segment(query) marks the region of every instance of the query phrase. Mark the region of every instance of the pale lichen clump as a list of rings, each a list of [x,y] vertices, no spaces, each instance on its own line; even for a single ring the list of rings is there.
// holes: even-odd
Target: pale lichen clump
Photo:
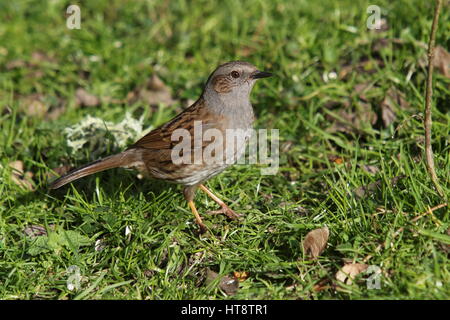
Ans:
[[[88,115],[77,124],[70,127],[65,128],[63,132],[66,138],[67,144],[70,149],[71,156],[75,158],[85,158],[88,153],[92,159],[96,159],[101,156],[121,151],[136,140],[144,135],[143,124],[143,116],[139,119],[134,119],[128,111],[124,119],[118,123],[107,122],[102,119]]]

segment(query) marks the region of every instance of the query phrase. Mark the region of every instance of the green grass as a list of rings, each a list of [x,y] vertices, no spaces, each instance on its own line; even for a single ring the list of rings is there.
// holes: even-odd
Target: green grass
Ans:
[[[434,191],[423,161],[423,130],[420,114],[423,109],[426,73],[419,60],[426,52],[418,43],[428,41],[433,9],[431,1],[257,1],[87,1],[81,3],[81,30],[67,30],[64,15],[67,1],[17,1],[0,3],[0,298],[5,299],[414,299],[448,299],[450,279],[448,253],[449,209],[441,208],[413,223],[412,218],[443,202]],[[128,109],[136,117],[145,115],[145,126],[157,126],[174,116],[189,99],[196,99],[209,74],[219,63],[237,59],[249,61],[262,69],[274,72],[276,76],[257,84],[251,97],[258,119],[257,128],[279,128],[282,150],[278,175],[262,177],[259,166],[234,166],[207,183],[244,217],[241,223],[229,222],[222,216],[209,216],[204,213],[218,207],[202,193],[197,193],[196,204],[211,232],[200,237],[178,186],[136,178],[133,172],[117,169],[80,180],[65,189],[49,192],[45,174],[64,163],[81,165],[90,158],[71,159],[62,131],[90,114],[108,121],[120,121]],[[435,72],[433,140],[437,173],[447,195],[450,190],[450,80]],[[76,108],[74,91],[81,86],[95,95],[119,100],[148,79],[156,71],[177,99],[176,105],[153,108],[138,100],[132,104],[105,102],[95,108]],[[367,81],[373,85],[364,95],[378,119],[374,124],[363,122],[343,133],[333,130],[332,114],[338,117],[347,100],[356,111],[362,106],[353,86]],[[368,255],[374,256],[367,263],[382,268],[380,290],[368,290],[364,279],[336,290],[335,274],[347,261],[360,262]],[[307,259],[300,244],[309,231],[326,225],[331,229],[328,246],[317,261]],[[24,97],[33,93],[42,95],[46,105],[54,109],[63,101],[67,110],[55,120],[25,114],[21,105]],[[215,283],[205,284],[206,269],[228,276],[235,271],[247,271],[250,277],[241,283],[237,294],[228,298]],[[386,127],[382,124],[380,104],[391,86],[404,93],[410,109],[395,108],[397,120]],[[26,170],[34,173],[35,193],[24,190],[12,181],[9,162],[22,160]],[[382,33],[370,32],[366,29],[367,6],[379,4],[390,28]],[[346,78],[324,81],[324,75],[364,59],[380,61],[383,65],[350,73]],[[447,49],[450,44],[450,9],[443,8],[436,42]],[[7,68],[8,62],[17,59],[28,62],[35,51],[43,51],[54,59],[21,68]],[[70,292],[67,287],[70,265],[80,268],[81,288]],[[375,51],[371,47],[379,38],[399,38],[404,43]],[[30,239],[23,230],[31,225],[45,226],[49,236]],[[379,188],[358,198],[353,190],[379,180]],[[365,172],[363,165],[374,165],[380,170],[373,174]],[[329,289],[312,290],[321,281],[328,281]],[[102,239],[104,250],[95,251],[95,242]],[[389,181],[400,175],[406,176],[394,185]],[[326,108],[328,101],[338,102],[336,108]],[[342,165],[329,157],[342,157]],[[131,227],[131,234],[125,235],[126,227]],[[399,227],[405,230],[394,236]]]

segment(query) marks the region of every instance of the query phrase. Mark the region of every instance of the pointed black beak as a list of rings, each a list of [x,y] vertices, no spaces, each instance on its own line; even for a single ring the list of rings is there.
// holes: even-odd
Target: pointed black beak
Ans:
[[[273,75],[273,74],[269,72],[259,71],[260,70],[256,71],[251,74],[251,78],[253,79],[257,79],[269,77]]]

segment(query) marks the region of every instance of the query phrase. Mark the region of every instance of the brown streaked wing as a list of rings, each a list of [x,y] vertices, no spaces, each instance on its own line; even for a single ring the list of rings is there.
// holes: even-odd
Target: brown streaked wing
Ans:
[[[171,149],[179,141],[171,141],[171,136],[174,130],[179,128],[183,128],[187,130],[191,133],[192,143],[194,142],[194,121],[202,121],[203,130],[210,128],[219,128],[224,126],[223,117],[218,117],[220,116],[210,114],[204,104],[204,99],[200,98],[191,106],[174,118],[165,124],[147,134],[127,149],[136,148],[155,149],[159,150],[164,149]]]

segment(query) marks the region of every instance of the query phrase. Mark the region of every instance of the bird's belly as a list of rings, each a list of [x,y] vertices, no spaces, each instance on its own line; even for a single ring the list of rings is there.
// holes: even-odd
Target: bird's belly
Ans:
[[[184,168],[184,174],[173,181],[177,183],[189,186],[190,185],[194,185],[200,183],[209,179],[225,170],[229,165],[225,164],[218,166],[209,166],[201,168],[189,167]]]
[[[178,164],[171,159],[164,161],[164,165],[160,162],[156,161],[147,163],[147,171],[149,176],[159,179],[188,186],[197,184],[209,179],[223,171],[229,166],[235,163],[245,152],[247,143],[249,136],[249,131],[243,130],[231,138],[232,144],[227,146],[226,139],[208,144],[204,145],[198,149],[192,149],[188,157]],[[200,156],[196,161],[195,156],[196,151],[201,151]]]

